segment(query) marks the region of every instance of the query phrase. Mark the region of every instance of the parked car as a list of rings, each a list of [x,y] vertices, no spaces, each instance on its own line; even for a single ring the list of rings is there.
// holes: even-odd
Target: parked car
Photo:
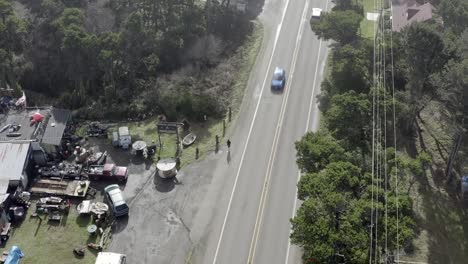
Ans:
[[[274,72],[273,77],[271,84],[271,88],[274,90],[279,90],[284,88],[286,80],[286,74],[284,69],[277,67],[276,67]]]
[[[129,210],[129,208],[125,200],[122,192],[117,184],[114,184],[107,186],[104,190],[115,217],[118,217],[123,216],[128,214]]]
[[[128,168],[123,166],[116,166],[115,164],[111,163],[107,163],[103,165],[92,165],[85,169],[84,168],[84,173],[87,175],[90,180],[114,180],[122,182],[126,181],[128,177]]]

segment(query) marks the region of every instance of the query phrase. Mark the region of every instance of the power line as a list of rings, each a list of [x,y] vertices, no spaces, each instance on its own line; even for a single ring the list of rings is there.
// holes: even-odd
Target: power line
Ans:
[[[378,222],[379,214],[379,208],[380,178],[380,97],[379,93],[381,73],[380,72],[381,57],[380,42],[380,30],[381,32],[380,24],[378,24],[377,31],[377,41],[376,46],[377,54],[376,71],[377,81],[375,87],[373,87],[376,93],[376,133],[377,137],[376,142],[376,169],[377,177],[376,181],[377,193],[377,204],[375,210],[375,248],[374,257],[375,257],[374,261],[377,263],[379,259],[378,255],[379,241],[378,237],[379,233],[378,227],[379,228]],[[376,3],[378,3],[378,10],[380,10],[380,0]]]
[[[375,93],[375,89],[372,89],[372,95],[373,99],[372,108],[372,150],[371,173],[371,200],[370,233],[369,262],[369,264],[372,264],[373,254],[373,234],[374,220],[373,222],[374,214],[374,184],[375,162],[375,110],[376,112],[375,105],[376,97]],[[375,87],[376,81],[376,33],[377,29],[376,27],[376,23],[374,23],[374,34],[373,57],[373,87]],[[374,0],[374,11],[376,8],[376,0]]]
[[[393,119],[393,126],[394,148],[395,184],[396,221],[396,262],[399,263],[399,209],[398,174],[397,148],[397,144],[396,121],[395,93],[394,76],[394,64],[393,41],[393,16],[391,20],[390,41],[391,63],[392,89],[392,97]],[[391,13],[393,14],[393,7],[392,0],[389,0],[390,8]]]
[[[387,165],[387,123],[387,114],[386,107],[387,103],[386,94],[386,56],[385,33],[385,18],[384,5],[382,11],[382,16],[381,20],[382,28],[382,43],[381,43],[383,51],[382,55],[383,61],[382,59],[383,66],[382,64],[383,76],[383,90],[382,88],[384,104],[383,102],[384,116],[384,136],[383,140],[384,148],[383,146],[384,152],[384,187],[385,219],[385,254],[388,255],[388,205],[387,201],[388,197],[387,188],[388,184]]]

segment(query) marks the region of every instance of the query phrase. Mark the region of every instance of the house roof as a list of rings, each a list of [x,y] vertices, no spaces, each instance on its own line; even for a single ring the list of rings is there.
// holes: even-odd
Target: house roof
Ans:
[[[392,27],[393,31],[400,32],[404,28],[414,22],[420,22],[432,19],[432,11],[434,7],[430,3],[420,4],[414,0],[392,0]]]
[[[21,180],[22,174],[29,149],[30,145],[29,143],[0,143],[0,189],[3,189],[5,184],[13,180]]]
[[[42,138],[42,143],[54,145],[58,146],[61,142],[61,140],[67,124],[71,117],[71,112],[63,109],[53,108],[50,112],[50,116]]]

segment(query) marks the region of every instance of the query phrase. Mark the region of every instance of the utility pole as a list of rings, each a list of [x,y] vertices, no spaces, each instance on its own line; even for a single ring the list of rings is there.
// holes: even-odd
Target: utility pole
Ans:
[[[454,145],[451,152],[446,169],[445,173],[447,178],[447,183],[450,183],[452,179],[452,170],[454,159],[455,159],[461,145],[463,136],[462,133],[457,133],[457,137],[455,141],[454,140]]]

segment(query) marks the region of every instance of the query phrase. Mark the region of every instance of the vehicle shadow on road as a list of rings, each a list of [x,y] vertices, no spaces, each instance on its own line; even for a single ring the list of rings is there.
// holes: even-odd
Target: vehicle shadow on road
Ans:
[[[282,95],[284,91],[283,89],[270,89],[272,94],[275,95]]]
[[[165,193],[169,192],[173,190],[176,184],[180,184],[176,177],[166,179],[159,176],[157,172],[156,172],[154,176],[154,183],[156,190],[160,192]]]
[[[129,215],[126,215],[121,217],[115,218],[114,222],[112,226],[112,229],[113,233],[119,233],[125,229],[127,227],[129,219]],[[137,217],[136,215],[135,217]]]

